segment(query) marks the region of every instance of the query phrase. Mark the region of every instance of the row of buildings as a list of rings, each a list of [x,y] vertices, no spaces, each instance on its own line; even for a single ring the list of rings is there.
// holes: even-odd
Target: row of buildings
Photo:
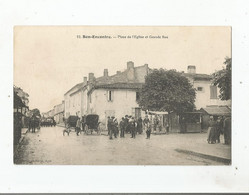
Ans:
[[[26,120],[29,113],[29,94],[27,93],[22,89],[20,87],[14,86],[13,91],[14,96],[13,101],[13,115],[14,121],[13,119],[14,125],[13,123],[14,146],[15,147],[18,143],[21,137],[21,131],[24,126],[27,126],[27,120]]]
[[[61,104],[57,105],[51,110],[43,115],[55,118],[56,122],[62,122],[63,117],[67,118],[71,115],[83,116],[89,114],[98,114],[103,125],[106,125],[107,117],[110,116],[114,116],[119,119],[126,115],[131,115],[137,118],[140,117],[144,117],[145,113],[139,106],[137,102],[140,96],[139,91],[145,81],[145,76],[148,75],[151,70],[147,64],[135,67],[133,62],[129,61],[125,70],[123,71],[117,71],[116,74],[109,76],[108,69],[104,69],[103,76],[96,78],[93,73],[89,73],[88,77],[83,77],[83,81],[70,88],[64,95],[64,99]],[[221,101],[219,98],[219,91],[216,86],[212,86],[212,79],[211,75],[196,73],[196,66],[187,66],[187,73],[182,72],[183,75],[189,79],[196,91],[196,109],[200,109],[209,106],[223,106],[230,105],[231,101]]]

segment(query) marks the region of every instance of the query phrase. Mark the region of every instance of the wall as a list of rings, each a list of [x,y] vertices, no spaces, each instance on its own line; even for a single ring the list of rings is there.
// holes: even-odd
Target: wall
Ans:
[[[196,109],[200,109],[200,108],[212,105],[229,105],[232,103],[229,101],[223,101],[218,98],[219,94],[219,88],[217,88],[217,99],[210,99],[210,91],[211,81],[194,81],[194,85],[193,83],[194,88],[201,87],[203,87],[203,91],[196,91],[196,102],[195,100]]]
[[[81,116],[88,114],[87,113],[87,103],[88,105],[87,94],[88,90],[83,90],[85,91],[81,91]]]
[[[80,91],[76,93],[71,96],[70,97],[70,110],[69,108],[70,115],[76,115],[81,116],[81,93]]]
[[[56,124],[58,124],[63,123],[63,119],[64,113],[63,112],[61,113],[57,113],[54,117],[55,122],[56,120]]]
[[[140,106],[136,103],[136,91],[130,90],[121,90],[123,89],[118,90],[114,90],[114,96],[113,101],[108,101],[107,98],[107,91],[109,90],[101,89],[97,89],[92,92],[91,97],[92,101],[89,105],[89,113],[91,113],[98,114],[100,117],[100,121],[105,124],[106,122],[106,116],[113,111],[115,112],[114,116],[120,121],[123,116],[128,115],[133,115],[132,110],[132,108],[136,108]],[[144,116],[144,113],[141,115]]]
[[[81,114],[81,91],[76,92],[78,93],[73,94],[75,92],[79,89],[77,88],[74,89],[69,93],[65,95],[64,94],[65,111],[64,110],[65,114],[65,118],[67,118],[71,115],[76,115],[76,113]],[[73,95],[71,95],[72,93]]]

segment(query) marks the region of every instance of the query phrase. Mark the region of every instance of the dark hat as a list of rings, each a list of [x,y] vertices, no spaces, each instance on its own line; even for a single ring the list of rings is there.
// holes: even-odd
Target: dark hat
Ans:
[[[115,118],[113,115],[111,118]]]
[[[128,117],[128,115],[125,115],[125,117]]]

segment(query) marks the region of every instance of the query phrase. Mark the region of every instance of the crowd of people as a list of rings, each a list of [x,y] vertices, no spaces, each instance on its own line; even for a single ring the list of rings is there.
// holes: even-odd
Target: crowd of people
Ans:
[[[35,133],[36,128],[38,130],[39,130],[41,125],[40,123],[40,119],[38,118],[34,115],[33,115],[29,118],[28,119],[28,130],[29,132],[32,131],[30,132]]]
[[[119,122],[114,116],[107,116],[107,126],[109,139],[118,138],[116,137],[124,138],[129,135],[130,137],[135,139],[137,134],[142,134],[144,131],[146,134],[146,139],[150,139],[151,132],[157,130],[162,131],[162,124],[159,117],[155,116],[151,122],[147,114],[144,119],[140,117],[136,119],[132,116],[125,115]],[[220,116],[218,117],[210,116],[208,132],[208,136],[207,140],[209,144],[221,143],[220,136],[222,134],[224,134],[224,144],[231,145],[231,117],[224,117]],[[76,129],[75,127],[76,133],[78,136],[81,130],[85,131],[85,123],[77,116]],[[167,135],[169,132],[169,125],[167,122],[165,126]]]
[[[207,140],[209,144],[221,143],[220,142],[220,135],[223,134],[224,134],[224,144],[228,144],[227,145],[231,144],[231,117],[224,117],[220,116],[217,118],[216,119],[212,116],[210,116],[209,126],[208,131],[208,138]]]
[[[118,123],[117,119],[113,116],[111,117],[109,116],[107,120],[107,124],[109,139],[113,139],[113,135],[116,139],[118,135],[119,136],[122,138],[126,137],[125,136],[125,134],[130,134],[131,136],[131,138],[136,138],[136,134],[142,134],[142,133],[144,129],[147,135],[147,139],[150,139],[151,129],[151,123],[147,115],[146,116],[144,120],[140,117],[137,119],[131,116],[125,115],[125,117],[122,117],[121,121]]]

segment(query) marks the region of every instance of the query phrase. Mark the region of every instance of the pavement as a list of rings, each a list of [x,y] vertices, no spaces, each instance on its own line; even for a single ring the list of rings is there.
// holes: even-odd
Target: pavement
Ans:
[[[69,136],[63,136],[63,128],[58,126],[56,127],[43,127],[35,133],[27,132],[14,155],[14,163],[17,164],[65,165],[226,165],[230,164],[231,156],[231,146],[222,144],[224,143],[222,135],[220,144],[207,144],[207,133],[167,134],[152,134],[150,139],[146,139],[145,132],[141,135],[137,135],[135,139],[130,138],[130,134],[126,134],[126,138],[117,138],[110,141],[107,135],[98,135],[95,133],[91,135],[80,134],[78,137],[74,131],[72,131]]]

